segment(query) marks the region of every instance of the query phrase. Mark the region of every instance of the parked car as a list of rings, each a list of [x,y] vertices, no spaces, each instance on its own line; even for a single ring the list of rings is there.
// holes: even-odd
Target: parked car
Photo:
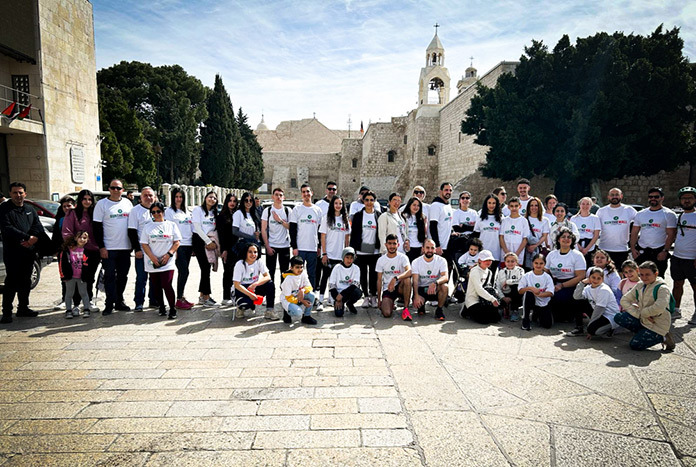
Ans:
[[[33,208],[40,217],[47,217],[53,219],[56,217],[60,204],[56,202],[48,200],[34,200],[26,199],[25,203]]]
[[[34,262],[31,278],[31,289],[34,289],[38,284],[40,280],[42,268],[51,263],[53,258],[50,256],[40,257],[37,255]],[[0,262],[0,292],[4,287],[6,272],[4,262]],[[0,257],[2,256],[4,247],[2,239],[2,235],[0,232]]]
[[[108,198],[110,195],[109,191],[99,191],[93,190],[92,192],[95,198],[95,203],[100,200],[104,198]],[[133,202],[134,206],[140,202],[140,191],[136,192],[133,192],[134,199]],[[70,196],[75,199],[77,199],[79,192],[75,191],[66,194],[65,196]],[[126,194],[125,189],[122,193],[125,199]]]

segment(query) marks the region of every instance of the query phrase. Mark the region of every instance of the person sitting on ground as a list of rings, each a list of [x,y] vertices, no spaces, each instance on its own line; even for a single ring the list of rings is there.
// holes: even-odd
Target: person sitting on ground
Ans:
[[[614,317],[619,311],[619,306],[613,291],[605,282],[605,277],[603,269],[596,267],[590,267],[588,270],[588,282],[583,281],[579,284],[574,293],[574,299],[579,300],[584,299],[588,301],[592,311],[589,323],[587,329],[587,338],[590,339],[596,335],[607,337],[612,337],[615,329],[619,325],[614,321]]]
[[[413,305],[421,316],[425,314],[425,307],[426,301],[437,301],[437,308],[435,314],[435,319],[442,321],[446,320],[443,309],[448,293],[447,284],[449,280],[447,262],[443,257],[435,254],[435,243],[432,239],[428,239],[424,242],[423,251],[423,255],[416,259],[412,265]]]
[[[310,315],[315,301],[315,296],[312,292],[313,288],[304,267],[304,261],[302,257],[295,255],[290,260],[290,270],[282,274],[281,288],[281,304],[284,310],[283,321],[287,324],[292,324],[292,317],[297,317],[302,315],[301,322],[305,324],[317,325],[317,321]]]
[[[671,294],[664,280],[658,276],[658,267],[653,261],[646,261],[639,266],[639,273],[641,281],[626,294],[622,298],[620,303],[624,310],[615,315],[614,319],[615,323],[635,333],[629,345],[634,350],[643,350],[660,343],[666,351],[673,351],[676,345],[670,332],[671,322],[671,315],[668,308],[671,300]]]
[[[554,319],[564,321],[575,321],[575,329],[571,331],[571,335],[584,335],[583,322],[583,310],[579,303],[573,299],[573,293],[577,284],[585,278],[586,265],[583,255],[575,248],[577,237],[569,228],[562,227],[558,232],[555,243],[555,248],[547,257],[547,271],[553,279],[555,284],[554,295],[551,301],[551,305]],[[555,208],[558,211],[560,205]]]
[[[554,287],[553,280],[549,274],[545,272],[546,262],[546,257],[542,254],[537,254],[533,257],[532,264],[532,271],[526,273],[522,278],[518,286],[518,291],[523,297],[522,301],[523,305],[522,324],[521,328],[528,331],[531,330],[531,325],[532,317],[544,328],[551,328],[553,322],[552,311],[550,305],[550,300],[554,293]]]
[[[469,272],[478,262],[478,255],[483,249],[483,244],[480,238],[470,238],[467,247],[467,251],[457,258],[457,263],[458,277],[455,285],[454,298],[460,303],[464,303],[468,281]]]
[[[411,270],[410,263],[406,255],[398,251],[398,240],[397,236],[393,234],[388,234],[385,240],[386,253],[379,258],[376,265],[378,288],[378,307],[386,318],[391,317],[393,312],[396,307],[396,300],[401,296],[404,301],[404,308],[402,312],[402,319],[407,322],[412,320],[408,307],[411,296]]]
[[[622,265],[621,271],[624,278],[620,281],[619,286],[620,295],[618,299],[620,308],[620,311],[624,311],[620,304],[620,299],[625,295],[640,281],[638,264],[632,260],[626,260]]]
[[[471,269],[470,273],[465,302],[461,309],[460,314],[461,318],[469,317],[475,321],[482,324],[497,323],[500,319],[500,315],[498,311],[500,304],[498,298],[493,294],[495,291],[493,287],[493,274],[490,269],[494,259],[492,253],[487,250],[482,250],[479,254],[477,266]]]
[[[233,284],[235,291],[235,298],[237,307],[236,318],[244,318],[244,314],[246,310],[255,310],[255,306],[260,304],[263,296],[266,296],[266,309],[264,317],[270,320],[279,320],[274,311],[275,288],[265,263],[259,260],[258,246],[253,243],[249,243],[243,251],[242,257],[235,266],[233,276]]]
[[[329,291],[334,301],[335,316],[342,317],[344,313],[344,305],[353,314],[358,314],[354,305],[362,296],[362,291],[360,288],[360,269],[354,264],[355,254],[355,250],[350,247],[345,247],[342,252],[342,261],[334,266],[329,279]]]
[[[515,322],[519,320],[522,303],[522,297],[518,291],[518,285],[520,281],[525,273],[523,268],[519,265],[517,255],[512,252],[507,252],[503,258],[505,266],[497,272],[495,283],[495,287],[501,297],[501,303],[503,307],[503,318],[510,319],[510,321]]]
[[[611,289],[618,301],[622,297],[619,288],[621,278],[616,270],[616,266],[607,252],[598,248],[592,253],[593,266],[602,269],[604,274],[604,283]],[[589,267],[585,277],[589,278]]]

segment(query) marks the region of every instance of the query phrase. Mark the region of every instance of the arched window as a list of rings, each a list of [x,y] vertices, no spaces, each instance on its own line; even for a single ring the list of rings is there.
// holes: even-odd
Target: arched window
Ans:
[[[436,146],[434,145],[430,145],[428,148],[428,155],[430,156],[434,156],[436,153]]]
[[[388,158],[388,162],[394,162],[395,160],[396,152],[392,150],[389,150],[387,154]]]
[[[353,158],[352,161],[352,168],[354,168],[354,169],[358,167],[358,162],[357,158]]]

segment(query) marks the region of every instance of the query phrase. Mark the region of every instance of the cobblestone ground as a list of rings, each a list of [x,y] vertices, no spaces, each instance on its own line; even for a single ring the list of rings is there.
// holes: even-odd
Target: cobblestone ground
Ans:
[[[49,266],[32,298],[33,307],[43,312],[38,319],[19,319],[0,330],[0,465],[330,465],[572,465],[696,465],[696,329],[687,324],[694,307],[688,287],[684,318],[675,322],[676,352],[664,355],[657,347],[640,353],[628,349],[629,334],[618,334],[612,340],[564,337],[562,325],[550,330],[521,331],[517,322],[484,327],[458,318],[456,306],[449,307],[446,322],[436,322],[430,314],[411,323],[381,318],[374,309],[337,320],[331,311],[317,313],[318,327],[269,322],[258,316],[234,321],[232,310],[195,308],[175,321],[162,320],[154,310],[66,320],[62,312],[49,307],[60,293],[56,264]],[[193,262],[188,297],[196,297],[197,269]],[[214,276],[214,298],[221,298],[221,272]]]

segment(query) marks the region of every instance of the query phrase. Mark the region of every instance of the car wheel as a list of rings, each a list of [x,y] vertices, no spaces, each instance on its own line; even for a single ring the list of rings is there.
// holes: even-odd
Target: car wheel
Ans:
[[[33,265],[31,276],[31,289],[34,289],[38,284],[40,279],[41,271],[41,266],[38,261],[35,261]]]

